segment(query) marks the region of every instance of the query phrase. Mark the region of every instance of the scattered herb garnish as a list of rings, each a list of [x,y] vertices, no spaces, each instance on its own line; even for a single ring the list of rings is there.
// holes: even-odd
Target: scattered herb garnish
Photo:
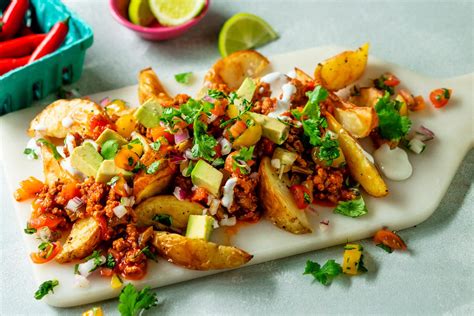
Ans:
[[[59,284],[58,280],[49,280],[42,283],[39,288],[35,293],[34,295],[35,299],[40,300],[50,292],[54,293],[54,292],[53,288],[57,286]]]
[[[85,261],[93,260],[94,265],[92,269],[88,272],[93,272],[103,264],[102,260],[102,256],[100,252],[96,250],[94,250],[92,254],[85,258]]]
[[[43,138],[41,138],[37,140],[37,142],[42,144],[48,147],[52,152],[53,153],[53,157],[57,160],[61,159],[62,156],[59,153],[55,145],[49,141]]]
[[[352,200],[346,201],[340,201],[334,210],[334,213],[337,213],[346,216],[353,217],[358,217],[367,214],[368,211],[366,207],[365,202],[362,196],[360,196],[357,198]]]
[[[224,92],[214,89],[209,89],[207,93],[208,96],[214,99],[220,99],[227,98],[227,96]]]
[[[386,93],[383,97],[378,99],[375,108],[379,121],[379,125],[378,130],[382,138],[389,140],[398,140],[407,134],[411,126],[411,122],[409,118],[405,116],[400,115],[398,111],[400,107],[401,102],[396,100],[390,100],[390,93]]]
[[[106,258],[105,266],[108,268],[113,269],[115,267],[116,263],[115,259],[111,253],[109,253]]]
[[[75,264],[74,267],[74,274],[76,275],[80,275],[79,268],[79,264]]]
[[[111,178],[109,182],[107,182],[107,185],[112,186],[121,178],[119,176],[115,176]]]
[[[122,316],[135,316],[139,315],[142,310],[147,310],[157,305],[158,301],[155,293],[151,292],[150,287],[145,287],[143,290],[139,291],[133,285],[129,283],[123,288],[119,297],[119,303],[118,307],[119,311]]]
[[[393,251],[394,250],[390,247],[382,243],[378,244],[376,244],[376,246],[382,249],[388,253],[392,253]]]
[[[29,235],[36,233],[37,231],[37,229],[35,228],[31,228],[27,222],[27,226],[24,230],[24,232],[27,234],[31,234]]]
[[[142,253],[148,258],[152,260],[157,261],[157,256],[150,250],[149,246],[146,246],[140,250],[135,257]]]
[[[391,95],[392,95],[395,93],[394,86],[389,86],[385,84],[385,81],[389,78],[384,74],[378,78],[372,81],[374,85],[377,89],[385,91]]]
[[[101,147],[101,151],[100,153],[105,160],[114,158],[118,150],[119,146],[117,140],[111,139],[104,142]]]
[[[28,158],[33,159],[38,159],[38,155],[35,151],[34,149],[29,148],[25,148],[23,152]]]
[[[172,218],[170,215],[166,214],[157,214],[153,217],[153,221],[157,222],[169,227],[172,225]]]
[[[189,177],[191,174],[195,166],[195,163],[192,161],[190,161],[188,165],[185,169],[184,171],[184,175],[185,177]]]
[[[156,140],[156,141],[151,143],[150,146],[154,151],[159,151],[160,147],[161,147],[161,143],[160,140]]]
[[[185,72],[183,73],[175,74],[175,80],[179,83],[184,84],[188,84],[192,75],[192,72]]]
[[[331,133],[327,132],[324,138],[322,139],[321,140],[321,144],[318,151],[317,155],[320,160],[326,161],[327,165],[331,165],[334,159],[336,159],[340,156],[339,145],[338,141],[336,139],[332,139],[331,137]]]
[[[329,285],[334,277],[335,277],[342,273],[342,269],[340,264],[336,263],[335,260],[331,259],[326,262],[322,267],[316,262],[309,260],[307,261],[304,273],[302,274],[310,274],[319,282],[324,285]]]
[[[161,162],[158,160],[156,161],[155,161],[148,166],[146,170],[146,174],[155,174],[158,170]]]
[[[252,147],[242,147],[238,152],[236,155],[232,156],[233,161],[232,162],[232,166],[233,170],[237,170],[237,168],[239,169],[242,174],[248,174],[249,172],[249,167],[247,163],[248,161],[252,160],[255,146],[250,146]]]

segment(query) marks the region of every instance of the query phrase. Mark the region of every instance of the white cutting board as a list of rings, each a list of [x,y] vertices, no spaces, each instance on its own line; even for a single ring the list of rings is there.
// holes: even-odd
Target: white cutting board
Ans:
[[[388,197],[379,199],[366,197],[369,214],[360,218],[354,219],[334,214],[328,208],[318,207],[318,213],[309,214],[314,232],[306,235],[295,235],[279,229],[264,219],[254,225],[244,225],[230,241],[255,256],[247,265],[255,264],[369,237],[383,226],[398,230],[414,226],[426,220],[434,211],[443,197],[457,169],[466,153],[474,145],[473,118],[473,74],[451,79],[439,79],[427,78],[395,65],[370,57],[367,70],[360,83],[368,85],[369,79],[378,77],[383,72],[393,72],[415,95],[422,94],[426,100],[431,90],[442,87],[453,88],[453,97],[444,109],[434,109],[427,100],[427,109],[411,115],[414,125],[422,124],[435,132],[437,138],[429,143],[422,155],[408,154],[414,169],[412,177],[404,182],[387,181],[390,192]],[[43,107],[34,107],[0,117],[1,157],[10,191],[14,191],[20,181],[30,176],[43,179],[41,161],[30,161],[22,153],[29,138],[25,132],[31,120]],[[50,305],[64,307],[85,304],[118,296],[120,291],[111,289],[109,279],[94,275],[90,277],[91,285],[88,289],[74,288],[73,264],[61,265],[54,263],[32,265],[37,285],[46,280],[59,279],[59,285],[54,290],[54,294],[47,295],[44,300]],[[288,72],[296,66],[311,74],[317,63],[344,50],[338,47],[324,47],[298,51],[271,57],[271,71]],[[134,284],[141,286],[159,287],[217,273],[220,271],[201,272],[184,269],[159,259],[159,263],[150,262],[147,276]],[[204,73],[196,73],[191,86],[184,86],[176,83],[171,74],[159,74],[159,65],[154,65],[164,85],[171,94],[186,93],[193,95],[199,90]],[[98,101],[106,96],[123,99],[137,106],[137,85],[124,88],[92,95],[93,100]],[[30,201],[22,203],[14,202],[15,210],[1,210],[5,212],[16,212],[19,223],[18,229],[23,230],[30,213]],[[25,234],[25,256],[37,249],[37,241],[31,236]],[[326,232],[319,231],[319,220],[330,219],[330,228]],[[224,242],[226,234],[220,229],[213,233],[213,240]]]

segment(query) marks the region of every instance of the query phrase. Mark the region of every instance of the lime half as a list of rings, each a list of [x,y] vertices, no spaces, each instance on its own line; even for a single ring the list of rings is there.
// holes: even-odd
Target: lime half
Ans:
[[[278,38],[278,34],[274,30],[268,23],[261,18],[252,14],[246,13],[238,13],[225,22],[220,32],[218,42],[220,54],[224,57],[236,51],[250,49],[259,47]]]
[[[131,0],[129,6],[128,12],[130,21],[134,24],[143,26],[147,26],[151,24],[155,19],[155,18],[149,7],[148,0]]]
[[[161,24],[167,26],[176,26],[184,23],[192,19],[198,15],[201,11],[205,5],[205,0],[149,0],[149,5],[154,15]]]

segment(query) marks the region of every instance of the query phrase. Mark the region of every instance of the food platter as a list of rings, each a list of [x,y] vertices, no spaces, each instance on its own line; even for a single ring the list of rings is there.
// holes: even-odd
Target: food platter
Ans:
[[[388,71],[396,74],[412,92],[426,96],[433,88],[450,87],[455,91],[449,106],[440,110],[429,107],[425,111],[414,113],[411,117],[415,125],[421,122],[436,133],[436,138],[422,155],[408,155],[414,169],[412,177],[403,182],[387,181],[390,191],[389,197],[381,199],[366,197],[369,215],[355,219],[333,214],[329,208],[318,207],[316,213],[309,215],[314,233],[305,235],[293,235],[274,226],[264,219],[257,224],[239,226],[239,233],[231,236],[221,228],[214,233],[212,239],[221,243],[231,243],[255,255],[248,264],[255,264],[368,237],[383,226],[398,230],[419,224],[431,215],[443,197],[455,173],[465,154],[473,145],[472,116],[472,96],[473,74],[451,79],[439,79],[427,78],[395,65],[371,57],[361,83]],[[43,108],[35,107],[10,114],[0,118],[0,136],[2,140],[1,156],[11,193],[20,181],[32,175],[42,180],[41,162],[27,160],[22,152],[29,139],[25,132],[31,119]],[[45,265],[33,265],[34,275],[38,284],[48,279],[59,279],[60,285],[55,288],[55,293],[46,297],[48,304],[64,307],[83,304],[118,296],[120,289],[111,289],[109,280],[92,275],[90,289],[74,289],[73,264],[63,265],[52,263]],[[295,65],[311,74],[317,63],[343,50],[337,47],[324,47],[293,52],[271,57],[271,71],[289,72]],[[151,263],[146,277],[135,285],[157,287],[180,282],[212,274],[219,271],[189,271],[160,260],[157,264]],[[159,74],[165,87],[173,94],[180,92],[195,95],[199,88],[205,72],[195,74],[195,79],[190,86],[181,86],[173,80],[170,74]],[[136,85],[92,95],[91,99],[97,101],[105,97],[121,98],[133,105],[138,104]],[[20,203],[14,202],[19,222],[18,229],[23,229],[29,215],[29,202]],[[25,234],[26,247],[25,255],[36,249],[36,242]],[[319,221],[327,218],[330,222],[330,228],[324,232],[319,229]],[[369,145],[366,151],[372,151]]]

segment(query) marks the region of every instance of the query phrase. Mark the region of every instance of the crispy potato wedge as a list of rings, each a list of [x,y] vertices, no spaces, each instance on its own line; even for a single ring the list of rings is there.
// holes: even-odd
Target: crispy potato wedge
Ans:
[[[50,148],[42,144],[41,149],[41,153],[43,161],[43,170],[45,179],[45,183],[50,186],[54,184],[57,180],[68,181],[75,181],[73,176],[66,171],[64,169],[61,165],[59,160],[55,159],[52,152]]]
[[[93,217],[87,217],[89,218],[80,219],[73,224],[72,229],[65,243],[61,252],[57,255],[56,260],[60,263],[70,262],[70,261],[83,258],[90,254],[100,241],[100,230],[99,225]]]
[[[290,191],[284,182],[279,179],[277,172],[271,165],[270,158],[264,157],[260,163],[259,172],[260,181],[259,182],[259,194],[264,212],[265,216],[277,226],[294,234],[300,234],[311,233],[312,231],[310,224],[304,211],[303,211],[298,208]]]
[[[337,55],[332,57],[317,65],[314,74],[315,79],[321,82],[323,86],[330,90],[338,90],[343,88],[354,82],[361,77],[365,70],[368,58],[368,53],[369,45],[368,42],[355,51],[345,51]]]
[[[369,135],[372,130],[378,125],[378,117],[374,108],[372,107],[357,107],[349,103],[344,102],[345,107],[338,107],[334,108],[334,116],[337,120],[353,137],[358,138],[363,138]]]
[[[176,165],[170,163],[166,160],[162,159],[157,171],[153,174],[148,174],[143,170],[139,171],[134,178],[134,184],[133,193],[136,199],[136,202],[139,203],[143,200],[147,198],[158,194],[162,192],[167,188],[174,176],[176,169]]]
[[[138,96],[140,104],[142,104],[151,97],[155,97],[161,101],[167,101],[171,100],[171,98],[162,85],[156,74],[151,67],[149,67],[140,71],[138,78]]]
[[[243,51],[238,51],[218,60],[207,73],[204,79],[205,85],[214,84],[225,84],[232,90],[238,89],[246,77],[254,78],[261,74],[269,64],[268,59],[256,51],[250,50],[245,50]]]
[[[311,81],[313,81],[312,77],[306,73],[302,70],[296,67],[294,69],[296,75],[296,79],[298,79],[301,83],[305,84]]]
[[[58,138],[65,138],[68,133],[74,133],[76,132],[83,136],[87,133],[89,120],[93,115],[103,113],[104,111],[99,105],[89,100],[79,99],[66,100],[62,99],[54,102],[48,106],[31,121],[29,130],[28,131],[29,135],[33,137],[36,133],[44,136]],[[72,121],[71,125],[63,126],[63,120],[68,121]]]
[[[388,195],[388,189],[375,166],[368,160],[360,146],[338,122],[331,114],[327,113],[326,116],[329,129],[338,135],[339,144],[341,149],[343,152],[351,174],[354,179],[360,183],[367,193],[375,197],[382,197]]]
[[[358,90],[358,94],[356,95],[350,96],[349,101],[350,102],[358,106],[363,107],[374,107],[377,102],[379,98],[383,97],[383,92],[373,87],[363,87]]]
[[[251,260],[253,256],[242,250],[236,247],[220,245],[202,240],[188,238],[178,234],[163,232],[156,232],[152,243],[157,249],[159,254],[172,263],[194,270],[200,270],[223,269],[236,268],[246,263]]]
[[[135,212],[137,217],[137,226],[154,226],[158,229],[163,230],[171,230],[179,232],[183,232],[186,228],[188,221],[189,215],[201,215],[204,207],[198,203],[191,202],[186,200],[182,201],[178,200],[174,195],[160,195],[146,199],[135,208]],[[171,218],[171,227],[165,225],[153,220],[154,216],[159,215],[169,215]]]

